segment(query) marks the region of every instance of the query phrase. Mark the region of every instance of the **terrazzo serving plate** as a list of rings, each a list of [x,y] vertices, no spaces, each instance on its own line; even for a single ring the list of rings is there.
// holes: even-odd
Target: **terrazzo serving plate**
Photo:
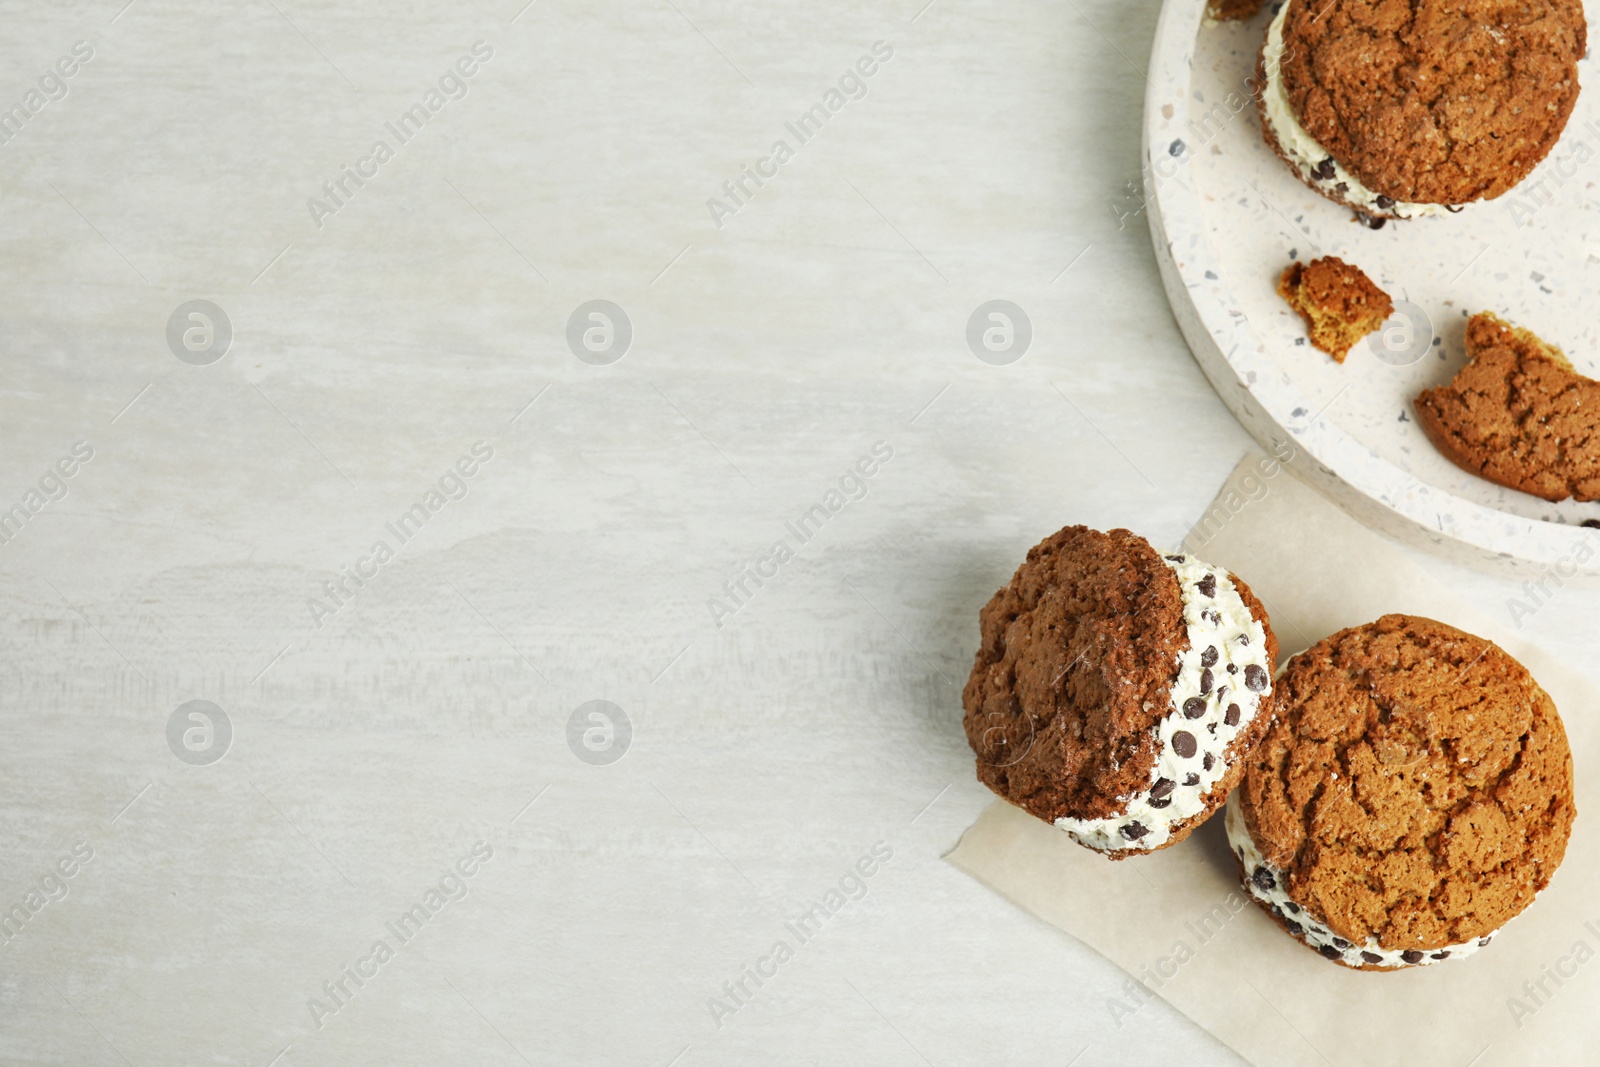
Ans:
[[[1600,377],[1600,91],[1592,90],[1594,59],[1579,63],[1584,90],[1560,142],[1528,180],[1501,199],[1467,205],[1458,214],[1366,228],[1347,210],[1307,189],[1264,144],[1248,84],[1274,5],[1247,21],[1217,24],[1205,19],[1203,0],[1167,0],[1157,26],[1144,111],[1144,199],[1165,289],[1190,348],[1217,392],[1258,442],[1281,455],[1292,444],[1291,467],[1367,525],[1461,561],[1525,576],[1600,577],[1600,531],[1580,524],[1600,517],[1600,503],[1549,502],[1475,478],[1439,455],[1417,423],[1411,401],[1422,389],[1446,382],[1465,363],[1463,336],[1467,314],[1487,309],[1563,348],[1579,372]],[[1308,344],[1301,319],[1274,293],[1276,277],[1289,262],[1333,254],[1360,267],[1395,299],[1396,317],[1338,364]]]

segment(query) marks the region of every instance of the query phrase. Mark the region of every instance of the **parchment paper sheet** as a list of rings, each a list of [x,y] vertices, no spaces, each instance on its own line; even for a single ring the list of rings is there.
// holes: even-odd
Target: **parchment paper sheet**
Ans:
[[[1331,964],[1279,930],[1240,890],[1218,813],[1185,842],[1148,857],[1110,862],[1073,843],[1065,834],[999,800],[987,809],[948,857],[952,863],[1112,960],[1132,975],[1119,999],[1084,1006],[1114,1033],[1158,994],[1253,1063],[1264,1065],[1394,1065],[1596,1064],[1600,1057],[1600,841],[1600,756],[1593,721],[1600,711],[1594,690],[1581,676],[1515,636],[1510,624],[1483,618],[1414,566],[1402,553],[1281,469],[1263,479],[1256,456],[1241,463],[1218,498],[1227,521],[1192,531],[1185,548],[1242,576],[1267,605],[1286,657],[1332,632],[1395,611],[1429,615],[1495,641],[1524,663],[1558,704],[1574,751],[1579,815],[1564,863],[1548,889],[1491,944],[1470,959],[1390,973],[1360,973]],[[1570,585],[1559,596],[1596,596]]]

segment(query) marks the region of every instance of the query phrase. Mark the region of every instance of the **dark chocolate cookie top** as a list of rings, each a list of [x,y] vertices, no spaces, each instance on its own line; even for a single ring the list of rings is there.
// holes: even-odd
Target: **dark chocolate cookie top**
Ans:
[[[1156,551],[1142,538],[1126,530],[1098,531],[1081,526],[1065,528],[1033,547],[1009,584],[996,593],[980,614],[981,644],[964,693],[965,731],[977,757],[978,776],[997,793],[1042,819],[1107,817],[1120,810],[1120,799],[1148,787],[1160,746],[1154,727],[1167,713],[1174,666],[1188,643],[1179,583]]]
[[[998,795],[1058,827],[1083,845],[1115,859],[1165,848],[1182,840],[1221,805],[1244,773],[1245,757],[1271,721],[1272,669],[1279,649],[1262,604],[1238,577],[1184,553],[1159,554],[1143,539],[1123,529],[1102,533],[1079,526],[1062,530],[1035,546],[1012,579],[980,612],[981,642],[964,695],[965,730],[976,755],[978,776]]]

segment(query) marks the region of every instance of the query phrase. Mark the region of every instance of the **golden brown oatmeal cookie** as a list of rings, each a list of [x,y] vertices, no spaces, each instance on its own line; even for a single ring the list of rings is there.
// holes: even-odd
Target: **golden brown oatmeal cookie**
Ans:
[[[1556,144],[1580,92],[1577,65],[1586,52],[1586,24],[1581,0],[1289,0],[1283,31],[1282,85],[1291,109],[1307,133],[1367,188],[1395,201],[1453,205],[1501,195],[1521,181]]]
[[[1363,969],[1389,969],[1469,955],[1532,902],[1561,864],[1575,815],[1572,762],[1562,722],[1552,701],[1523,666],[1493,643],[1419,616],[1387,615],[1373,623],[1340,631],[1292,659],[1279,682],[1278,718],[1252,756],[1227,825],[1247,892],[1283,926],[1332,961]]]

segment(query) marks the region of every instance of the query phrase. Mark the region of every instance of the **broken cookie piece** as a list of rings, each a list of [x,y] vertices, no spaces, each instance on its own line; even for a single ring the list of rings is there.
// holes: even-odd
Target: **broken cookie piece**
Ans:
[[[1313,345],[1342,363],[1356,342],[1382,325],[1394,311],[1392,299],[1358,268],[1330,255],[1314,260],[1308,264],[1292,263],[1279,278],[1276,291],[1304,319]]]
[[[1207,7],[1207,18],[1217,21],[1243,20],[1252,17],[1260,8],[1263,0],[1210,0]]]
[[[1449,384],[1424,391],[1414,401],[1420,425],[1442,454],[1462,468],[1489,481],[1549,500],[1600,501],[1600,382],[1577,373],[1561,350],[1525,329],[1517,328],[1485,311],[1469,319],[1465,338],[1469,361]]]

